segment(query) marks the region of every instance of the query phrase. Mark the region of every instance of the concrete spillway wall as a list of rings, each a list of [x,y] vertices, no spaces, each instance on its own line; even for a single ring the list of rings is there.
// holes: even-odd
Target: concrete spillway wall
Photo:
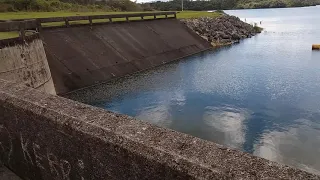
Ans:
[[[52,74],[54,79],[56,90],[58,94],[64,93],[101,82],[150,68],[211,48],[211,45],[175,19],[158,20],[123,23],[116,23],[105,25],[75,27],[44,30],[41,35],[45,44],[45,48]]]
[[[0,46],[0,79],[2,79],[24,84],[28,86],[51,94],[56,94],[48,64],[42,41],[37,34],[35,34],[28,37],[27,41],[22,41],[17,38],[4,41],[1,41]]]

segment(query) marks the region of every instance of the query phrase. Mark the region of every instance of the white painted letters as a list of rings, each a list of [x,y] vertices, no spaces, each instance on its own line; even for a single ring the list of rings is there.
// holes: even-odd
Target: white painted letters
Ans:
[[[42,169],[46,169],[42,166],[41,162],[43,158],[41,157],[43,156],[38,155],[37,151],[41,150],[40,149],[40,146],[38,144],[34,143],[33,144],[33,152],[35,157],[35,161],[37,166],[38,167]]]
[[[29,143],[27,139],[25,142],[24,142],[21,132],[20,134],[21,146],[24,157],[24,159],[28,162],[30,162],[33,166],[33,162],[31,157],[29,153],[27,147],[28,149],[28,145]]]
[[[65,160],[61,160],[60,165],[62,173],[62,178],[65,180],[70,180],[70,177],[69,177],[71,170],[71,166],[69,162]]]
[[[7,128],[0,124],[0,154],[7,155],[8,161],[9,166],[10,164],[10,158],[14,157],[12,153],[18,153],[23,155],[24,160],[29,164],[25,166],[29,166],[32,165],[40,169],[44,174],[50,173],[50,176],[54,177],[60,180],[71,180],[71,171],[75,175],[74,173],[77,173],[77,177],[82,180],[84,180],[83,174],[85,171],[85,165],[82,159],[75,160],[75,164],[71,164],[70,161],[61,158],[52,153],[48,148],[44,149],[37,143],[31,141],[20,133],[19,134],[21,138],[11,139],[16,136],[11,136],[10,132]],[[13,146],[13,141],[16,142],[17,146]],[[73,165],[76,168],[72,168]]]
[[[57,165],[59,168],[59,164],[57,158],[57,157],[48,151],[47,152],[47,157],[51,173],[53,173],[57,176],[59,177],[59,173],[57,169],[56,168]]]

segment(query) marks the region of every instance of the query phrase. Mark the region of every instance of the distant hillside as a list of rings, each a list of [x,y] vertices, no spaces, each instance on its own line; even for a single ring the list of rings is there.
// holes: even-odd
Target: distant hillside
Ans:
[[[259,8],[275,8],[294,7],[314,6],[320,4],[320,0],[239,0],[237,4],[236,8]]]
[[[143,3],[139,4],[132,0],[0,0],[0,12],[30,11],[100,11],[152,11],[156,10],[165,11],[177,11],[181,10],[181,0],[171,0],[167,2],[160,1],[156,0],[150,3]],[[274,8],[293,7],[310,6],[320,4],[320,0],[184,0],[184,9],[197,11],[210,10],[233,9],[256,8]]]
[[[193,10],[197,11],[204,10],[209,10],[232,9],[236,9],[269,8],[276,8],[293,7],[312,6],[316,5],[320,5],[320,0],[199,0],[195,1],[191,0],[184,0],[184,10]],[[142,8],[151,10],[152,9],[164,11],[175,10],[173,11],[181,10],[181,0],[170,0],[172,1],[164,2],[159,1],[155,2],[142,4]]]

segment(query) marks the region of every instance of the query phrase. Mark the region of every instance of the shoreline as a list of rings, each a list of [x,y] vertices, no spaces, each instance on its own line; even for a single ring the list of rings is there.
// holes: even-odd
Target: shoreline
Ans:
[[[201,37],[207,41],[215,48],[232,45],[238,43],[243,39],[250,38],[262,32],[263,28],[257,26],[253,26],[247,23],[242,21],[237,17],[226,14],[222,16],[217,18],[204,17],[200,18],[186,19],[182,19],[181,22],[183,23],[190,29],[196,33]]]
[[[315,5],[301,6],[297,6],[281,7],[276,7],[260,8],[239,8],[231,9],[227,9],[224,11],[235,10],[253,10],[268,9],[287,9],[298,8],[311,7],[315,7],[320,6],[320,3],[319,5]]]

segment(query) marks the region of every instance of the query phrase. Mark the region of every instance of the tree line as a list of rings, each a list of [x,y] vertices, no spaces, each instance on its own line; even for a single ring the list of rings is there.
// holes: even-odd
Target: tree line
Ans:
[[[0,0],[0,12],[17,11],[142,11],[143,9],[140,5],[135,2],[128,0]]]
[[[238,9],[243,9],[264,8],[275,8],[294,7],[311,6],[320,4],[320,0],[184,0],[184,9],[187,10],[201,11],[202,10],[215,10]],[[164,11],[176,11],[181,10],[181,4],[182,0],[172,0],[165,2],[161,1],[157,1],[143,4],[145,10],[146,8]]]
[[[70,11],[140,11],[177,11],[181,10],[181,0],[171,0],[166,2],[160,1],[156,1],[148,3],[141,3],[139,4],[133,1],[129,0],[0,0],[0,12],[15,11],[61,11],[65,10]],[[307,6],[316,5],[320,4],[320,0],[184,0],[184,9],[197,11],[210,10],[238,9],[257,8],[272,8],[295,7]]]

